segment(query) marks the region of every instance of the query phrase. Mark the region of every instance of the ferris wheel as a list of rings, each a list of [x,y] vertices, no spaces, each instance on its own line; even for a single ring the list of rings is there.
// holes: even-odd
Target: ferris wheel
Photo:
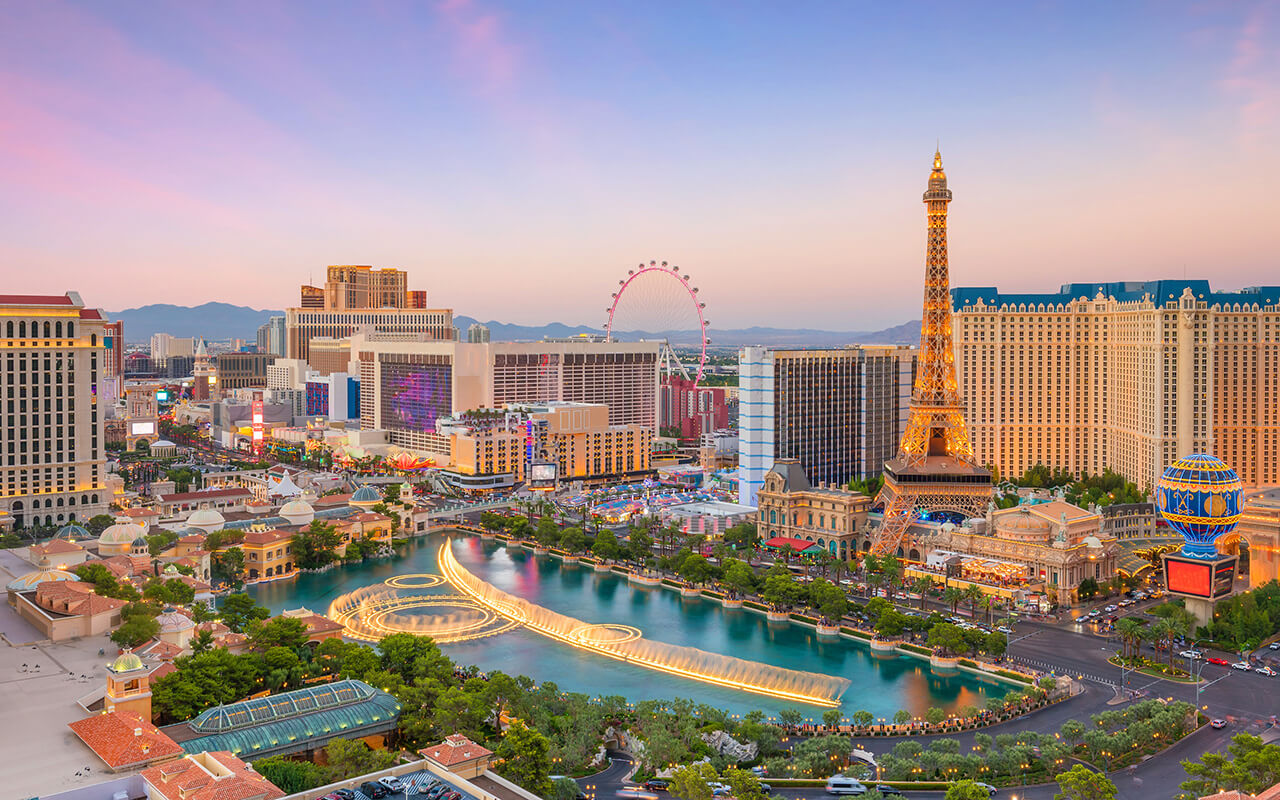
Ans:
[[[707,335],[708,323],[704,316],[705,303],[700,301],[698,288],[691,283],[689,276],[667,262],[650,261],[630,270],[613,294],[605,330],[608,341],[662,341],[661,369],[669,375],[679,375],[698,384],[703,377],[710,340]]]

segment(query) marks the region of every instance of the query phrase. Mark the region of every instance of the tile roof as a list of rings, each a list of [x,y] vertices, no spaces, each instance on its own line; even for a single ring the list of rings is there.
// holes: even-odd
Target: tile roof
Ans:
[[[62,553],[82,552],[84,548],[78,544],[62,539],[54,539],[46,543],[33,545],[29,548],[33,554],[44,555],[52,555]]]
[[[438,745],[418,751],[421,755],[446,767],[452,766],[493,754],[492,751],[459,734],[454,734],[447,737],[445,741]]]
[[[273,528],[265,531],[251,531],[244,536],[243,543],[253,545],[268,545],[283,541],[292,538],[292,533]]]
[[[226,751],[214,751],[196,755],[192,755],[143,770],[142,777],[159,794],[169,800],[253,800],[257,798],[272,800],[282,797],[285,793],[261,775],[253,771],[240,759]],[[215,771],[200,761],[216,762]]]
[[[127,604],[125,601],[101,596],[94,593],[92,584],[80,581],[45,581],[36,586],[36,604],[44,609],[70,615],[83,616],[94,616],[121,608]]]
[[[778,548],[788,547],[797,552],[803,552],[812,549],[821,549],[815,542],[787,537],[773,537],[763,543],[765,547]]]
[[[74,305],[73,299],[65,295],[27,295],[5,294],[0,296],[0,305],[46,305],[69,306]]]
[[[69,727],[88,747],[113,770],[150,763],[162,759],[180,755],[184,752],[174,740],[135,713],[124,711],[119,711],[112,713],[100,714],[70,723]]]
[[[231,497],[246,496],[251,494],[250,490],[240,487],[217,489],[192,492],[157,495],[157,501],[164,503],[196,501]]]
[[[81,309],[78,316],[82,319],[87,319],[100,320],[104,319],[100,311],[96,309]]]

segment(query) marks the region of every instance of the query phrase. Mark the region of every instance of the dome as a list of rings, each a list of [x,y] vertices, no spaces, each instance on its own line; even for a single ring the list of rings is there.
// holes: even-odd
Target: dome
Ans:
[[[1087,536],[1081,541],[1086,547],[1094,549],[1100,549],[1103,545],[1099,538],[1095,536]]]
[[[20,592],[34,590],[40,583],[48,581],[57,581],[78,580],[78,576],[66,570],[52,569],[46,569],[32,571],[21,576],[10,582],[6,588],[10,591]]]
[[[175,443],[171,441],[163,439],[155,441],[151,446],[152,448],[163,447],[176,447]]]
[[[1182,555],[1200,558],[1214,558],[1217,554],[1215,540],[1234,529],[1241,516],[1242,483],[1237,473],[1218,457],[1207,454],[1193,454],[1175,462],[1166,469],[1156,486],[1155,499],[1157,509],[1165,520],[1184,537]]]
[[[141,535],[142,526],[132,522],[120,522],[106,528],[98,537],[98,544],[117,545],[129,545]]]
[[[177,566],[173,564],[169,564],[163,571],[163,574],[168,575],[178,575],[180,574]]]
[[[188,517],[185,521],[187,527],[199,529],[207,533],[222,528],[225,523],[225,519],[221,513],[206,506],[202,506]]]
[[[354,492],[348,502],[349,505],[364,508],[368,508],[383,501],[383,497],[378,491],[367,485],[363,485]]]
[[[109,667],[112,672],[120,673],[145,668],[142,660],[135,653],[124,653],[117,657]]]
[[[160,627],[160,633],[177,633],[195,628],[195,623],[191,618],[171,607],[166,607],[162,613],[155,618]]]
[[[994,533],[998,538],[1028,541],[1047,541],[1051,535],[1051,523],[1040,516],[1031,514],[1027,508],[1023,507],[1012,513],[1007,513],[996,517],[994,523]]]
[[[303,500],[294,500],[287,503],[279,510],[278,515],[283,518],[292,525],[304,525],[310,523],[314,518],[314,510],[312,506]]]
[[[93,538],[92,534],[84,527],[75,523],[71,523],[60,527],[53,538],[60,539],[65,539],[70,541],[87,540]]]

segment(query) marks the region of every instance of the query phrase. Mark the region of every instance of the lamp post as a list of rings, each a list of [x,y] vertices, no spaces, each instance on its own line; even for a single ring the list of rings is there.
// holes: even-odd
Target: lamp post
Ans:
[[[1189,665],[1188,672],[1192,677],[1195,688],[1195,710],[1198,715],[1200,708],[1201,680],[1200,679],[1205,663],[1202,659],[1198,673],[1195,669],[1195,662],[1194,653],[1198,652],[1196,648],[1198,644],[1204,641],[1209,641],[1206,639],[1198,639],[1193,641],[1189,651],[1188,661]]]

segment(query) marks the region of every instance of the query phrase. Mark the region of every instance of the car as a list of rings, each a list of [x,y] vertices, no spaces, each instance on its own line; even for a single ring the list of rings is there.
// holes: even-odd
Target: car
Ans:
[[[642,785],[644,789],[652,791],[668,791],[670,783],[666,779],[653,778],[645,781]]]
[[[359,791],[373,800],[378,800],[390,794],[389,790],[381,784],[374,781],[367,781],[359,785]]]
[[[988,795],[993,797],[996,795],[997,791],[996,787],[986,783],[980,782],[976,782],[976,785],[981,788],[986,790]]]
[[[1276,670],[1268,666],[1260,666],[1254,669],[1256,673],[1268,676],[1274,676],[1278,673]]]
[[[1203,654],[1201,651],[1193,650],[1184,650],[1179,655],[1184,658],[1188,658],[1196,660],[1202,658]]]
[[[1209,657],[1205,659],[1208,663],[1218,665],[1227,666],[1231,663],[1224,659],[1216,657]]]
[[[349,789],[338,789],[330,794],[337,796],[341,800],[355,800],[356,796],[355,792]]]
[[[1007,635],[1012,634],[1014,631],[1010,628],[1006,626],[1000,626],[995,629],[999,632]]]
[[[866,794],[868,790],[866,786],[856,779],[850,778],[843,775],[834,775],[827,780],[825,789],[828,794],[839,795],[859,795]]]
[[[1225,719],[1213,719],[1210,724],[1213,729],[1221,729],[1226,727],[1227,723]]]
[[[886,785],[878,785],[874,787],[883,797],[904,797],[903,792],[898,788]]]
[[[1273,642],[1268,646],[1270,650],[1280,650],[1280,642]]]
[[[377,781],[384,786],[390,792],[394,794],[399,794],[407,791],[407,786],[397,777],[393,775],[380,778]]]
[[[723,783],[715,782],[709,782],[708,785],[712,790],[712,795],[716,797],[729,796],[731,793],[731,788]]]
[[[1113,604],[1109,604],[1103,609],[1107,612],[1113,612],[1118,610],[1118,606]]]
[[[771,795],[772,789],[771,785],[761,782],[759,785],[759,789],[763,794],[767,795]]]
[[[1244,661],[1240,661],[1231,664],[1231,668],[1236,670],[1245,671],[1250,671],[1252,668],[1248,662]]]

